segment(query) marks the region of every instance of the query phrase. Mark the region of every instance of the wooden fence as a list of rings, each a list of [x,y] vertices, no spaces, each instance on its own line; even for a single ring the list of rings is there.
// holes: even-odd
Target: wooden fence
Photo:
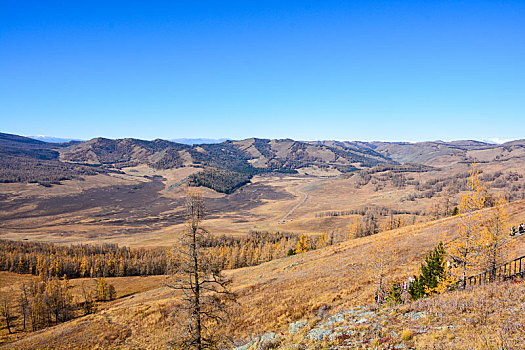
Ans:
[[[488,270],[473,276],[468,277],[466,281],[466,286],[476,285],[480,285],[497,281],[501,281],[513,278],[519,276],[525,276],[525,256],[523,256],[498,266],[496,268]]]

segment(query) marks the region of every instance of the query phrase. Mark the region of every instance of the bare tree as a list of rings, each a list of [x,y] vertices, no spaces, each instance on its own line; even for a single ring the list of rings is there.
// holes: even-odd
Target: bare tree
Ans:
[[[9,302],[7,298],[3,298],[0,302],[0,315],[4,317],[7,329],[9,334],[13,334],[11,329],[12,325],[11,322],[13,318],[13,316],[11,313],[11,308]]]
[[[26,322],[28,314],[29,309],[28,290],[28,289],[25,283],[22,284],[21,292],[19,296],[19,301],[20,313],[22,314],[23,318],[23,329],[26,330]]]
[[[383,240],[374,244],[374,245],[369,252],[370,259],[368,267],[368,273],[373,283],[377,283],[377,288],[374,295],[374,299],[378,304],[383,302],[386,294],[386,287],[391,280],[389,273],[389,267],[397,258],[397,251],[389,243]]]
[[[229,307],[235,299],[235,295],[228,290],[229,281],[222,276],[219,267],[213,265],[203,246],[203,242],[207,239],[208,231],[201,227],[201,223],[205,216],[205,208],[203,199],[199,192],[189,192],[186,199],[187,223],[179,244],[174,250],[175,260],[175,270],[168,286],[181,292],[182,304],[180,310],[187,315],[181,323],[181,327],[175,331],[175,339],[171,344],[186,349],[218,349],[228,340],[217,331],[229,321]]]
[[[83,301],[81,302],[82,308],[84,312],[84,316],[95,312],[96,310],[96,306],[94,293],[86,289],[85,283],[83,281],[81,285],[81,290]]]

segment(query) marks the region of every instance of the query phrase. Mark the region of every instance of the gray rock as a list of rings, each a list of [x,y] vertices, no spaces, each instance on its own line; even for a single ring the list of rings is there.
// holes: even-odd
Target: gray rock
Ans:
[[[289,333],[292,335],[298,332],[309,324],[308,323],[307,321],[299,321],[289,324]]]
[[[283,270],[286,270],[291,268],[300,264],[302,264],[302,262],[295,262],[283,268]]]
[[[366,317],[373,318],[377,317],[376,313],[371,311],[364,311],[366,312],[362,312],[355,315],[358,317]]]
[[[345,312],[340,312],[330,317],[324,324],[325,325],[329,326],[335,323],[342,322],[345,320]]]
[[[453,329],[459,327],[455,325],[443,325],[445,326],[441,326],[435,327],[435,329],[442,330]]]
[[[328,335],[328,339],[331,341],[335,340],[342,337],[349,337],[354,335],[356,331],[352,330],[342,329],[339,328],[346,328],[344,327],[338,327],[332,332]]]
[[[407,347],[403,344],[398,344],[394,346],[394,349],[404,349]]]
[[[414,321],[418,320],[422,318],[426,318],[428,316],[428,312],[426,311],[414,312],[416,311],[412,311],[406,314],[405,313],[405,317],[409,318]]]
[[[359,319],[357,322],[356,320],[356,324],[362,324],[367,322],[368,320],[366,318],[363,318]]]
[[[331,332],[332,331],[322,328],[314,328],[310,330],[307,335],[306,338],[313,340],[319,341],[323,340],[329,336]]]
[[[259,337],[256,337],[247,343],[241,346],[235,348],[232,350],[259,350],[266,349],[272,346],[277,346],[280,342],[283,336],[282,334],[272,333],[266,333]]]
[[[257,346],[257,350],[267,349],[272,346],[276,346],[280,343],[283,336],[282,334],[272,333],[264,333],[260,338]]]

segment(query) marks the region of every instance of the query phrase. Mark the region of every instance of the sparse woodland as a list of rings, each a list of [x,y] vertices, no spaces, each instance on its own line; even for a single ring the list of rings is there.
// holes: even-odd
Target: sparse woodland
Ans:
[[[484,271],[489,271],[489,281],[495,281],[496,268],[508,259],[507,249],[509,241],[509,230],[508,215],[505,210],[506,200],[502,195],[497,195],[491,204],[496,207],[487,214],[482,211],[487,204],[486,194],[487,192],[480,178],[480,174],[476,167],[472,165],[467,182],[468,190],[462,197],[459,207],[459,218],[456,238],[448,238],[446,245],[440,244],[431,252],[427,256],[425,262],[421,266],[421,275],[414,276],[415,280],[408,290],[414,300],[436,293],[440,294],[453,289],[465,289],[468,276]],[[447,264],[444,259],[448,259]]]
[[[508,259],[507,251],[509,240],[509,230],[508,215],[505,208],[507,203],[503,194],[490,194],[485,186],[475,165],[473,165],[465,182],[466,190],[463,194],[457,210],[458,220],[457,233],[452,237],[445,237],[446,244],[440,243],[433,251],[429,252],[421,266],[420,274],[414,277],[412,282],[406,285],[406,292],[415,300],[435,294],[440,294],[457,289],[465,289],[467,277],[480,272],[489,271],[490,281],[496,281],[496,268]],[[396,252],[392,248],[378,242],[372,249],[369,272],[372,280],[378,285],[375,294],[375,301],[381,303],[387,300],[391,304],[395,304],[408,301],[403,295],[402,284],[407,281],[393,281],[385,272],[385,266],[395,259]],[[493,207],[489,212],[484,211],[488,207]]]
[[[398,251],[377,243],[370,251],[368,278],[374,286],[374,303],[409,306],[415,300],[440,297],[450,291],[464,288],[467,277],[482,271],[490,271],[509,259],[508,216],[505,209],[507,201],[520,198],[523,185],[523,176],[512,171],[506,172],[484,173],[473,168],[470,172],[421,181],[413,174],[437,171],[434,167],[381,165],[370,169],[357,172],[352,175],[357,189],[368,186],[379,192],[386,187],[407,190],[402,201],[433,200],[430,209],[396,209],[370,204],[356,209],[323,211],[315,214],[317,218],[350,216],[346,229],[317,235],[300,235],[289,232],[252,231],[243,236],[234,236],[203,234],[198,237],[200,266],[195,267],[181,261],[180,255],[167,248],[145,249],[133,249],[112,244],[67,246],[21,241],[0,240],[0,270],[37,276],[14,292],[16,299],[0,299],[0,318],[8,332],[33,331],[57,324],[79,316],[96,312],[98,303],[116,298],[115,287],[105,281],[105,277],[136,276],[182,274],[186,276],[198,274],[190,284],[181,285],[182,278],[171,284],[175,289],[185,292],[184,306],[191,312],[188,320],[195,320],[194,304],[203,302],[203,311],[218,310],[217,318],[210,313],[201,318],[210,330],[222,323],[217,320],[228,318],[220,298],[195,299],[195,285],[201,283],[215,285],[207,291],[221,292],[228,284],[219,277],[219,271],[258,265],[262,263],[330,246],[346,240],[364,237],[434,219],[457,216],[458,225],[453,238],[444,238],[444,243],[429,252],[408,291],[399,287],[403,281],[390,277],[388,265],[398,260]],[[210,187],[219,192],[230,193],[250,180],[251,173],[210,168],[190,176],[190,185]],[[74,301],[69,292],[69,278],[98,277],[97,288],[82,288],[82,296]],[[200,343],[219,341],[211,336],[213,331],[205,331]],[[97,168],[71,165],[72,169],[89,171]],[[191,323],[180,329],[195,332],[196,323]],[[177,159],[162,158],[159,162],[160,169],[164,160],[169,164]],[[296,151],[301,156],[302,148],[298,147]],[[195,337],[188,344],[198,342]],[[192,246],[186,241],[185,248]],[[210,146],[211,151],[220,151]],[[48,160],[38,160],[44,164]]]
[[[0,316],[3,316],[4,322],[9,333],[13,333],[15,330],[34,331],[70,320],[78,316],[96,312],[97,302],[113,300],[116,296],[115,289],[113,285],[107,283],[103,278],[99,278],[95,289],[90,289],[82,285],[82,296],[81,300],[75,300],[71,294],[69,281],[66,276],[61,278],[45,276],[38,276],[23,284],[19,290],[10,289],[10,298],[5,297],[0,300]]]
[[[59,162],[55,160],[45,160],[21,157],[2,156],[0,158],[0,183],[18,183],[20,182],[35,183],[48,187],[54,184],[60,184],[61,181],[75,179],[81,180],[83,176],[95,175],[108,172],[106,170],[94,167],[71,164]]]
[[[133,249],[112,244],[105,244],[100,246],[82,245],[60,246],[48,243],[0,240],[0,270],[23,274],[32,274],[36,276],[30,283],[12,292],[19,296],[15,301],[1,300],[3,322],[13,331],[18,328],[28,331],[32,331],[63,322],[78,316],[96,312],[97,303],[115,299],[115,288],[106,282],[104,277],[142,276],[149,275],[168,275],[180,270],[182,266],[171,250],[166,248],[146,249]],[[348,235],[334,233],[313,237],[309,237],[288,233],[251,232],[247,237],[237,237],[205,235],[199,238],[200,256],[209,265],[210,271],[214,271],[258,265],[264,262],[324,247],[347,239]],[[98,281],[96,289],[90,289],[83,286],[80,300],[74,302],[68,291],[68,278],[97,277]]]
[[[67,276],[67,278],[94,277],[114,277],[148,275],[160,275],[168,273],[169,265],[168,251],[164,249],[132,249],[125,247],[119,247],[115,244],[105,244],[100,246],[84,245],[60,246],[46,243],[0,240],[0,270],[46,277],[58,277]]]

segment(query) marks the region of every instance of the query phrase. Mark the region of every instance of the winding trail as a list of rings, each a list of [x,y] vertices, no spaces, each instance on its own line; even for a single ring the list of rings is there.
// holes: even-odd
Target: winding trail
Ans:
[[[298,203],[284,216],[283,217],[280,221],[281,222],[285,221],[287,217],[293,213],[297,208],[307,200],[308,196],[308,194],[306,193],[302,193],[304,196],[304,198]]]
[[[281,222],[285,221],[287,218],[289,216],[301,205],[308,199],[308,193],[306,192],[299,191],[297,192],[305,196],[304,197],[304,198],[289,211],[280,221]],[[306,191],[315,189],[321,182],[326,181],[326,179],[320,179],[316,181],[308,184],[304,186],[301,186],[303,191]]]

